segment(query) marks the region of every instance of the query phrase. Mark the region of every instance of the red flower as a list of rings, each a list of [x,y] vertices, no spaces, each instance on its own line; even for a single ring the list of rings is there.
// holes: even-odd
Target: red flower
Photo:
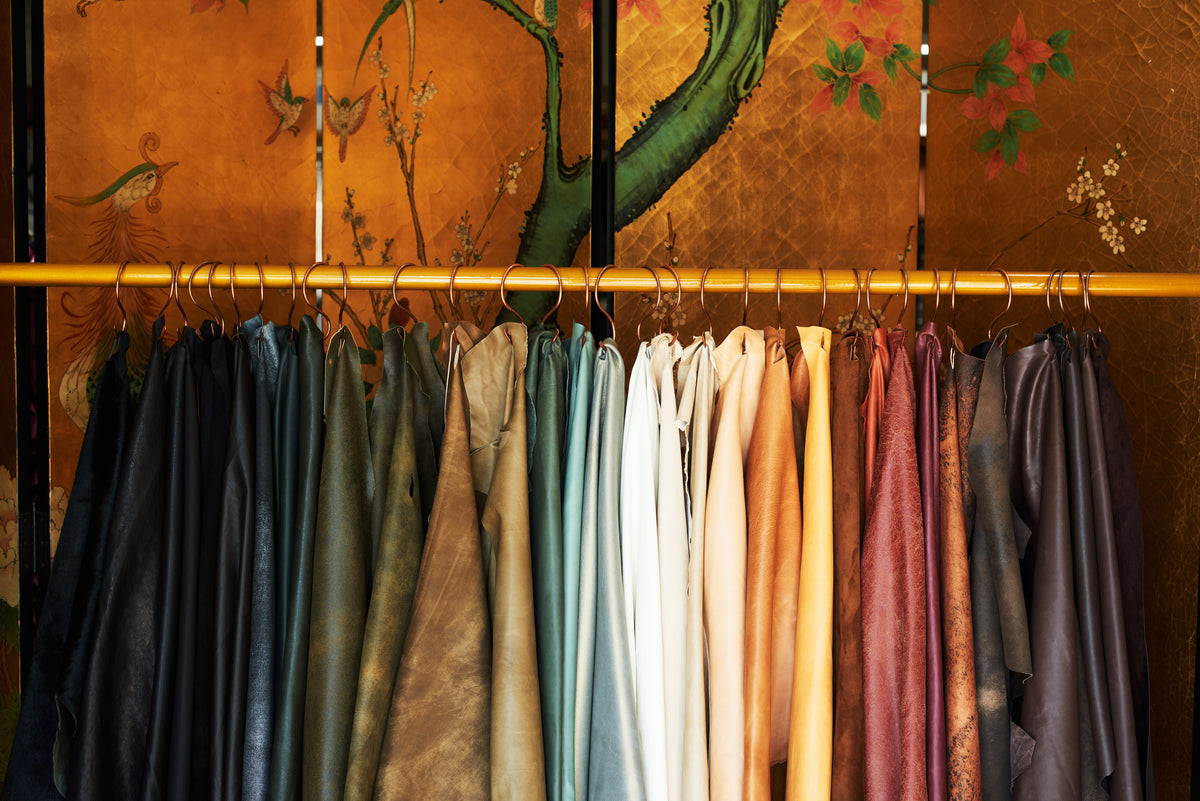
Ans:
[[[1017,73],[1021,73],[1028,65],[1046,62],[1055,51],[1044,41],[1027,39],[1026,29],[1022,14],[1019,11],[1017,20],[1012,29],[1010,40],[1010,50],[1003,63]]]
[[[876,71],[864,71],[852,76],[852,83],[850,93],[847,104],[851,106],[851,110],[857,110],[859,107],[858,95],[859,97],[859,86],[865,83],[873,87],[877,84],[881,84],[884,79],[884,75]]]
[[[625,20],[636,8],[650,24],[660,24],[662,20],[661,11],[656,0],[617,0],[617,21]],[[578,22],[581,28],[592,23],[593,16],[593,0],[581,0],[578,12]]]
[[[874,11],[886,17],[894,17],[903,11],[903,0],[861,0],[860,4],[853,11],[859,27],[866,27],[870,21]]]
[[[1011,87],[1004,89],[1003,93],[1006,97],[1015,102],[1023,102],[1032,104],[1036,102],[1035,90],[1031,81],[1027,75],[1019,75],[1017,79],[1017,84]]]
[[[1003,127],[1007,118],[1007,110],[998,88],[991,85],[984,100],[980,100],[972,95],[965,100],[960,108],[960,112],[969,119],[976,120],[987,118],[990,125],[996,131],[1000,131]]]
[[[815,116],[826,112],[833,109],[833,85],[831,82],[816,94],[810,104],[810,112]]]
[[[891,54],[900,37],[901,21],[897,19],[890,24],[886,30],[883,38],[865,35],[853,21],[845,20],[835,23],[832,27],[834,34],[848,44],[857,41],[862,41],[867,52],[874,56],[882,58]]]
[[[864,71],[851,76],[851,86],[848,98],[843,105],[853,111],[859,109],[859,87],[863,84],[874,86],[884,81],[884,75],[876,71]],[[810,112],[815,116],[826,112],[834,108],[833,98],[834,84],[830,83],[820,90],[810,103]]]
[[[1006,163],[999,149],[995,150],[985,166],[985,183],[990,181],[999,175]],[[1023,174],[1028,174],[1028,166],[1026,157],[1024,153],[1018,153],[1012,168],[1017,172]]]

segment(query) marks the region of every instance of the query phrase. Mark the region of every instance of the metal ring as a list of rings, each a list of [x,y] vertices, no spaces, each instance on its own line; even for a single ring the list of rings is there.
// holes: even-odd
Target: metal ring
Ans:
[[[515,263],[506,268],[501,277],[499,289],[500,300],[504,308],[514,315],[524,325],[526,325],[524,318],[514,309],[508,304],[506,296],[505,285],[508,275],[513,269],[523,265]],[[451,278],[451,283],[453,283],[453,274]]]
[[[941,293],[940,278],[940,273],[938,269],[932,266],[930,270],[934,275],[935,305],[933,313],[930,317],[930,321],[936,320],[940,306],[940,297]]]
[[[783,332],[782,313],[781,301],[782,267],[776,267],[776,293],[777,315],[777,329]]]
[[[297,276],[294,262],[289,261],[288,264],[290,276],[291,290],[291,300],[287,323],[290,327],[294,314],[297,297]]]
[[[124,261],[118,269],[115,281],[114,292],[116,299],[116,303],[122,315],[121,332],[125,332],[127,328],[128,316],[126,310],[121,302],[119,292],[121,279],[129,263],[128,261]]]
[[[877,268],[872,267],[868,272],[865,281],[865,291],[868,313],[878,329],[882,326],[882,319],[881,314],[878,316],[872,306],[871,297],[871,282],[873,273]]]
[[[660,322],[658,333],[663,333],[666,329],[667,323],[682,303],[682,282],[677,270],[672,265],[668,264],[663,267],[668,270],[675,280],[676,286],[676,302],[667,313],[664,314]],[[676,330],[671,345],[678,341],[678,331]]]
[[[229,269],[229,287],[234,308],[235,314],[235,326],[240,326],[242,319],[242,314],[236,299],[235,276],[236,262],[231,262]]]
[[[320,266],[328,266],[327,262],[321,261],[313,263],[306,271],[303,276],[301,283],[301,294],[305,302],[314,313],[317,318],[324,317],[327,323],[325,331],[323,333],[323,339],[331,332],[333,325],[332,318],[325,312],[311,301],[308,294],[308,282],[309,276],[313,270]]]
[[[705,289],[707,274],[712,267],[709,265],[704,268],[701,275],[699,293],[701,309],[707,319],[708,325],[707,330],[710,336],[713,335],[714,326],[712,319],[705,302]]]
[[[401,305],[397,295],[398,282],[404,269],[418,266],[413,262],[405,262],[398,267],[393,276],[391,287],[391,294],[395,306],[399,307]],[[414,317],[409,310],[409,314],[413,319],[415,323],[418,320]]]
[[[558,286],[558,295],[554,304],[547,312],[540,321],[539,325],[544,326],[550,318],[559,308],[562,301],[564,289],[562,274],[555,265],[548,263],[542,267],[552,270],[556,278]],[[557,339],[557,332],[555,338]]]
[[[827,278],[826,269],[823,265],[819,265],[818,269],[821,275],[822,305],[819,313],[818,322],[818,327],[823,327],[823,320],[827,305]],[[856,291],[858,286],[858,277],[856,271],[855,275],[856,279]]]
[[[207,281],[207,293],[218,318],[217,323],[222,334],[225,330],[226,326],[223,314],[214,296],[213,289],[213,282],[216,270],[223,263],[218,261],[211,261]]]
[[[746,326],[747,322],[749,300],[750,288],[750,278],[749,269],[748,265],[743,267],[744,275],[744,290],[743,305],[742,326]]]
[[[258,309],[257,315],[261,316],[265,306],[265,273],[260,263],[256,260],[255,264],[259,277],[260,303]]]
[[[1013,297],[1013,287],[1011,279],[1007,272],[1001,268],[993,268],[1002,275],[1005,281],[1008,294],[1006,307],[990,322],[988,329],[988,340],[993,340],[992,330],[995,325],[1011,308]]]
[[[348,300],[349,281],[348,270],[344,262],[338,262],[342,273],[342,286],[343,292],[340,305],[338,323],[339,329],[344,327],[344,317],[346,304]]]
[[[958,269],[956,265],[953,269],[951,280],[951,328],[957,330],[957,299],[956,295],[957,285],[957,275]]]
[[[598,296],[600,291],[600,286],[603,274],[609,269],[615,268],[612,263],[601,268],[597,276],[593,291],[597,306],[609,323],[612,334],[610,338],[615,342],[616,330],[615,321],[611,314],[605,309]],[[602,348],[606,343],[600,342]]]
[[[638,341],[640,344],[642,340],[640,331],[642,324],[660,307],[662,300],[662,292],[661,281],[655,269],[645,266],[646,269],[651,272],[656,284],[657,296],[653,307],[639,319],[635,330]]]

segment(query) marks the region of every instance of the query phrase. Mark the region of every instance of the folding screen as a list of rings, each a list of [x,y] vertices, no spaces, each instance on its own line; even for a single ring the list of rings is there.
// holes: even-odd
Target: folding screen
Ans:
[[[318,249],[334,263],[567,264],[585,262],[590,170],[591,4],[486,0],[429,3],[350,0],[323,8],[324,88],[316,86],[317,4],[276,8],[255,0],[172,0],[160,3],[57,0],[46,7],[47,256],[53,262],[203,260],[311,263]],[[908,252],[918,217],[921,5],[913,0],[618,0],[617,262],[623,265],[895,267]],[[929,10],[931,91],[928,112],[926,265],[935,269],[1005,267],[1195,270],[1197,83],[1186,56],[1200,30],[1183,8],[1085,1],[1066,5],[944,1]],[[1146,518],[1146,578],[1157,770],[1164,798],[1180,795],[1188,777],[1186,717],[1190,708],[1197,556],[1188,522],[1200,515],[1196,478],[1196,303],[1126,299],[1093,304],[1116,345],[1112,363],[1131,411]],[[65,505],[87,411],[88,379],[122,317],[112,289],[49,290],[53,526]],[[345,315],[366,351],[390,319],[452,317],[445,295],[412,294],[393,309],[390,296],[355,293]],[[163,305],[165,292],[125,289],[121,294],[135,342],[131,366],[145,359],[149,321]],[[982,336],[998,301],[960,302],[965,340]],[[741,320],[741,297],[709,296],[718,332]],[[463,314],[486,323],[497,311],[496,299],[482,293],[462,298]],[[686,333],[706,326],[695,295],[689,295],[672,321]],[[1047,325],[1040,303],[1024,302],[1018,340]],[[618,319],[633,321],[649,308],[646,297],[618,296]],[[774,323],[774,299],[762,297],[749,310],[751,325]],[[817,300],[792,298],[788,318],[815,319]],[[0,508],[0,571],[5,568],[9,505]],[[288,307],[286,293],[267,293],[266,304],[276,318]],[[832,297],[826,325],[849,311],[850,300]],[[315,219],[319,123],[323,216]],[[13,667],[15,655],[0,653],[0,691]],[[10,473],[0,472],[0,504],[7,504]],[[243,317],[253,313],[257,297],[238,297]],[[11,706],[0,697],[0,736]],[[218,305],[232,318],[231,298],[222,293]],[[185,302],[193,325],[204,315]],[[167,336],[183,322],[173,311]]]

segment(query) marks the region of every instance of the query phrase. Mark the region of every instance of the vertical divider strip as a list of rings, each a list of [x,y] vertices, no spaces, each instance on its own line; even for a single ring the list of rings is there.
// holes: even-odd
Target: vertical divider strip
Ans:
[[[917,197],[916,270],[925,269],[926,221],[927,157],[929,55],[930,51],[930,0],[922,0],[922,25],[920,55],[921,79]],[[924,298],[919,296],[916,300],[916,315],[915,326],[918,327],[924,323]]]
[[[323,141],[324,125],[323,46],[324,42],[323,29],[323,0],[315,0],[316,5],[315,64],[316,75],[315,80],[316,91],[315,126],[315,179],[316,183],[315,198],[315,261],[323,261],[324,253],[323,232],[324,228],[323,203],[323,187],[324,183],[323,164],[324,145]],[[318,309],[322,306],[323,292],[318,289],[315,293],[316,297],[315,302]],[[317,324],[321,326],[321,319],[318,315]]]
[[[38,614],[50,575],[49,500],[50,479],[49,436],[49,393],[47,369],[46,287],[28,287],[15,290],[17,412],[18,540],[21,669],[22,681],[28,677]],[[22,165],[14,178],[14,261],[28,261],[31,247],[34,261],[45,262],[45,189],[44,22],[40,4],[10,3],[12,18],[13,139],[14,165]]]
[[[616,2],[604,0],[594,3],[593,34],[592,193],[591,222],[591,274],[595,276],[603,266],[613,263],[615,256],[615,144]],[[614,311],[613,292],[599,293],[597,303],[592,306],[590,326],[598,341],[612,333],[602,310]]]

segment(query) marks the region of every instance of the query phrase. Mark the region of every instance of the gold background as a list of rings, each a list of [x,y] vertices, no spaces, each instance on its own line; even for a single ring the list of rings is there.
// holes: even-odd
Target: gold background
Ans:
[[[932,92],[929,107],[927,264],[932,267],[984,269],[1002,248],[1068,205],[1065,191],[1086,148],[1089,168],[1096,178],[1118,142],[1128,153],[1115,177],[1104,183],[1120,213],[1149,219],[1147,232],[1137,237],[1124,230],[1127,261],[1139,271],[1196,271],[1200,254],[1195,199],[1200,186],[1196,157],[1200,104],[1193,52],[1200,25],[1187,4],[1086,2],[1068,4],[995,2],[985,6],[949,1],[930,11],[930,70],[977,58],[989,44],[1008,34],[1021,8],[1030,38],[1044,40],[1060,28],[1074,31],[1065,49],[1076,69],[1073,83],[1050,73],[1038,89],[1036,110],[1045,127],[1020,137],[1029,161],[1028,177],[1007,168],[992,183],[983,183],[984,158],[971,149],[987,123],[968,120],[958,113],[963,97]],[[1151,697],[1152,742],[1159,799],[1183,799],[1189,793],[1198,571],[1196,522],[1200,517],[1199,472],[1195,456],[1200,448],[1197,401],[1200,397],[1199,304],[1192,299],[1097,299],[1092,305],[1113,345],[1110,365],[1128,413],[1134,441],[1145,530],[1145,590]],[[1008,269],[1129,270],[1101,240],[1094,226],[1059,217],[1009,251],[997,264]],[[959,320],[968,344],[981,337],[1004,303],[994,298],[961,302]],[[1051,324],[1043,302],[1030,299],[1015,303],[1018,347]],[[947,80],[947,86],[970,86],[970,69]],[[1079,326],[1082,305],[1075,299],[1067,306]]]
[[[918,82],[902,72],[894,87],[886,80],[877,87],[883,100],[882,121],[877,124],[849,104],[815,117],[808,109],[813,96],[824,86],[809,67],[814,62],[826,63],[823,37],[832,35],[820,2],[788,2],[769,48],[763,80],[740,110],[732,128],[646,214],[617,233],[617,262],[626,265],[666,263],[667,213],[671,214],[681,266],[797,268],[827,266],[895,268],[909,229],[917,219],[919,97]],[[622,144],[649,105],[667,95],[694,69],[705,49],[704,3],[694,0],[663,1],[661,25],[653,25],[637,12],[618,24],[616,140]],[[718,332],[741,323],[742,296],[705,295]],[[752,296],[748,321],[757,326],[776,323],[775,296]],[[902,40],[919,48],[922,8],[910,1],[902,14]],[[796,319],[813,319],[821,307],[818,299],[802,296],[783,299],[785,314]],[[696,297],[685,296],[683,332],[692,333],[708,326]],[[642,297],[617,296],[618,320],[641,317]],[[853,300],[833,298],[826,315],[827,325],[849,310]],[[877,14],[866,32],[880,37],[886,24]],[[868,55],[864,69],[882,72],[878,59]]]
[[[47,249],[51,262],[87,261],[90,225],[103,207],[71,207],[54,195],[91,196],[138,162],[137,139],[150,130],[162,139],[154,160],[180,162],[164,179],[160,213],[134,212],[164,234],[163,258],[311,263],[314,254],[316,169],[315,6],[276,7],[254,0],[190,15],[187,2],[97,2],[81,20],[71,0],[57,0],[46,5]],[[959,115],[962,96],[932,93],[929,104],[927,261],[934,268],[983,268],[999,250],[1065,205],[1065,190],[1086,147],[1095,168],[1118,141],[1129,150],[1119,180],[1128,184],[1126,210],[1151,221],[1145,235],[1127,238],[1127,259],[1139,270],[1196,270],[1197,129],[1200,106],[1191,55],[1200,24],[1182,4],[1085,2],[1022,5],[1031,39],[1070,27],[1074,83],[1051,75],[1036,93],[1044,128],[1021,137],[1031,170],[983,183],[984,158],[971,149],[986,124]],[[732,127],[652,209],[617,235],[617,262],[663,264],[669,212],[681,265],[893,268],[917,215],[919,94],[903,71],[895,87],[884,83],[882,124],[842,108],[814,118],[807,106],[821,86],[808,64],[823,60],[829,25],[818,2],[791,0],[773,37],[763,79]],[[1194,530],[1200,511],[1194,455],[1200,447],[1197,302],[1107,298],[1094,304],[1114,345],[1112,363],[1133,427],[1146,527],[1146,591],[1156,768],[1160,798],[1184,798],[1190,769],[1197,560]],[[430,73],[437,87],[419,144],[415,191],[430,262],[449,266],[459,216],[468,209],[477,226],[493,200],[498,170],[534,143],[539,152],[523,166],[515,196],[505,194],[488,226],[486,265],[505,265],[517,252],[521,219],[536,195],[541,163],[544,75],[540,47],[513,20],[482,2],[417,3],[416,77]],[[410,213],[395,151],[386,145],[375,96],[362,130],[350,137],[347,162],[337,162],[337,139],[325,131],[323,249],[334,261],[356,262],[350,229],[341,217],[347,186],[376,243],[365,259],[377,263],[385,237],[395,237],[394,263],[416,260]],[[667,95],[694,67],[705,45],[702,1],[663,1],[661,26],[635,12],[618,26],[618,144],[652,102]],[[98,328],[73,338],[60,289],[49,290],[53,485],[69,488],[82,433],[58,401],[75,393]],[[931,69],[974,58],[1010,30],[1019,6],[945,1],[931,12]],[[381,4],[374,0],[324,5],[324,75],[335,96],[358,97],[377,81],[378,69],[365,60],[356,79],[353,64]],[[571,3],[560,8],[557,37],[564,56],[563,151],[568,163],[590,149],[590,36]],[[1022,241],[999,264],[1010,269],[1121,269],[1091,226],[1061,219]],[[269,148],[262,143],[275,124],[257,82],[272,83],[286,57],[295,93],[309,98],[296,138],[285,132]],[[407,33],[400,13],[382,28],[391,86],[407,77]],[[959,325],[967,342],[982,336],[1001,301],[960,299]],[[118,320],[111,290],[69,290],[106,327]],[[620,345],[632,345],[634,323],[649,307],[640,296],[617,296]],[[1017,302],[1018,345],[1049,324],[1040,300]],[[708,296],[718,336],[741,320],[741,296]],[[785,321],[815,322],[819,300],[785,297]],[[688,295],[676,323],[686,333],[706,326],[696,295]],[[126,305],[150,316],[162,305],[163,292],[121,293]],[[774,297],[755,295],[748,314],[752,326],[775,323]],[[911,1],[903,14],[902,40],[917,48],[921,8]],[[285,293],[267,293],[267,313],[279,320],[290,302]],[[824,324],[850,311],[851,298],[832,297]],[[423,320],[434,315],[427,295],[413,295],[410,304]],[[558,320],[577,318],[581,299],[571,297]],[[945,77],[948,85],[970,86],[970,69]],[[245,318],[258,303],[254,292],[238,299]],[[350,300],[359,315],[372,311],[365,294]],[[225,293],[218,300],[231,319],[233,307]],[[203,315],[188,304],[193,325]],[[586,240],[575,261],[587,261]]]

